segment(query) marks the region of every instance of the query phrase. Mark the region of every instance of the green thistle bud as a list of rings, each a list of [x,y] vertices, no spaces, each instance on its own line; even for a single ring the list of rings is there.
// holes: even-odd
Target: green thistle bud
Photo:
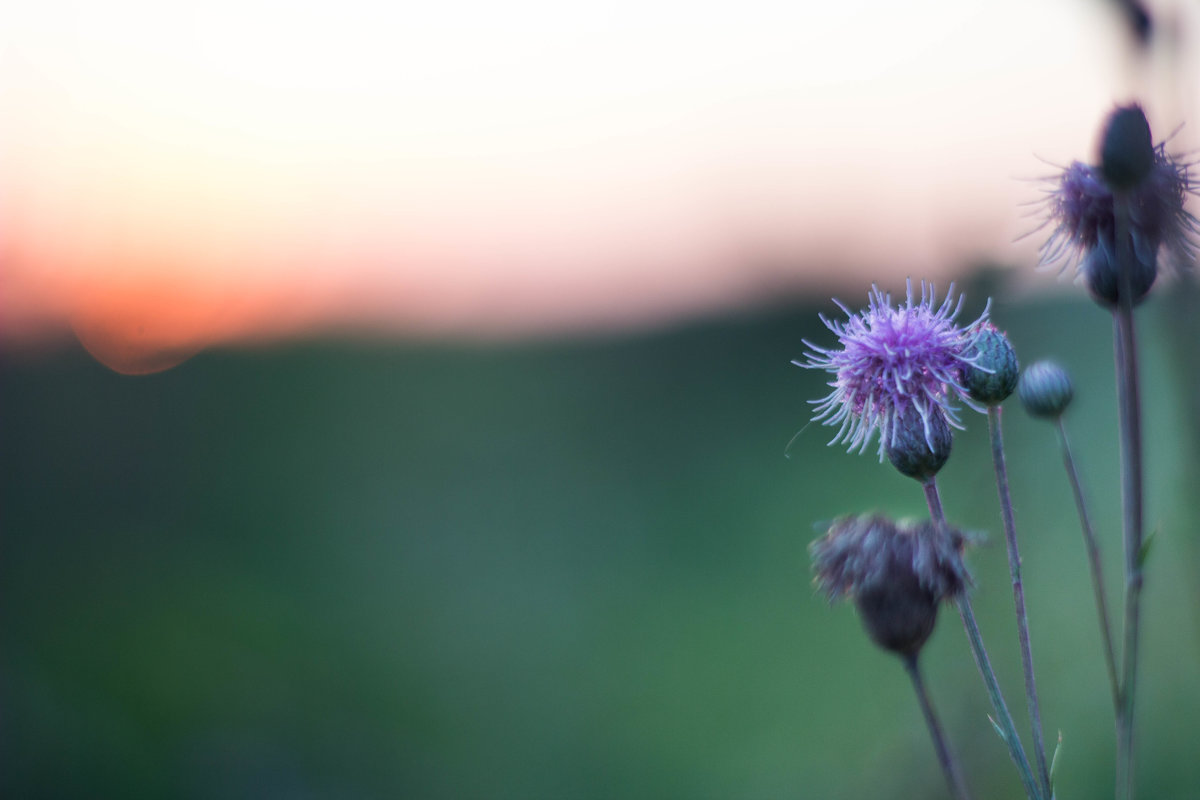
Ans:
[[[949,458],[952,444],[952,433],[948,423],[942,414],[930,412],[923,417],[914,404],[909,404],[897,417],[893,425],[893,429],[885,434],[886,453],[890,461],[902,474],[924,482],[935,476]]]
[[[1088,289],[1094,300],[1101,305],[1110,308],[1118,305],[1120,277],[1117,257],[1111,236],[1101,238],[1083,260],[1081,267]],[[1140,303],[1151,289],[1157,277],[1157,247],[1138,247],[1138,240],[1131,235],[1127,239],[1133,267],[1130,275],[1133,305]]]
[[[969,365],[963,368],[963,384],[972,399],[990,406],[998,405],[1010,396],[1016,387],[1019,376],[1018,361],[1014,350],[1006,335],[989,323],[984,323],[979,328],[975,339],[976,347],[975,356]]]
[[[1073,387],[1069,376],[1065,369],[1056,363],[1048,360],[1037,362],[1027,367],[1021,375],[1018,387],[1018,395],[1025,410],[1032,416],[1053,419],[1059,418],[1073,399]]]
[[[1154,148],[1149,124],[1141,107],[1135,104],[1116,108],[1106,121],[1100,148],[1101,171],[1108,185],[1116,192],[1135,188],[1151,173],[1155,162]]]

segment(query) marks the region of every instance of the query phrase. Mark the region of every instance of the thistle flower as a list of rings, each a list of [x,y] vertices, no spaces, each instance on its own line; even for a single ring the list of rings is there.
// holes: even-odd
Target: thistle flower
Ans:
[[[915,303],[911,279],[907,284],[906,304],[893,309],[891,296],[872,286],[868,309],[856,315],[838,301],[838,306],[850,317],[846,322],[830,321],[822,315],[822,322],[840,339],[842,350],[829,349],[804,341],[809,350],[804,359],[792,362],[800,367],[830,371],[836,378],[827,384],[834,390],[822,400],[810,401],[816,406],[814,420],[840,429],[829,444],[846,443],[849,451],[865,452],[877,430],[880,436],[879,453],[881,462],[888,448],[896,445],[900,434],[898,422],[913,408],[920,420],[928,450],[937,451],[935,435],[939,422],[961,429],[954,401],[958,399],[975,408],[960,380],[963,367],[975,364],[979,325],[987,318],[987,308],[966,331],[953,323],[961,310],[962,298],[953,303],[953,284],[942,303],[937,306],[934,288],[922,281],[920,300]]]
[[[1088,280],[1089,288],[1101,302],[1116,303],[1116,227],[1113,190],[1102,166],[1090,166],[1075,160],[1058,175],[1047,178],[1052,185],[1044,202],[1045,220],[1039,228],[1051,227],[1050,235],[1040,250],[1040,266],[1059,264],[1065,269],[1073,267]],[[1191,175],[1192,163],[1179,161],[1165,151],[1165,142],[1152,147],[1152,162],[1142,178],[1124,189],[1130,217],[1130,248],[1134,257],[1133,288],[1136,301],[1148,291],[1156,276],[1160,249],[1167,254],[1166,265],[1179,268],[1191,263],[1197,252],[1196,238],[1200,223],[1186,208],[1187,195],[1198,193]],[[1136,106],[1116,109],[1108,123],[1103,156],[1113,177],[1127,183],[1146,166],[1139,161],[1124,166],[1111,150],[1136,136],[1117,136],[1125,126],[1117,124],[1142,114]]]
[[[834,521],[824,536],[810,544],[816,586],[832,601],[845,597],[853,599],[869,636],[880,646],[896,654],[910,654],[918,651],[932,632],[940,602],[963,593],[971,580],[962,557],[965,541],[962,534],[929,521],[917,523],[895,522],[881,515],[846,516]]]

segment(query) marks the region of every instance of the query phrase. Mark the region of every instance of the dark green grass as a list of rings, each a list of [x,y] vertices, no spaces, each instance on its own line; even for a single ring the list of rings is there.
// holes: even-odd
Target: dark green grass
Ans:
[[[783,455],[826,378],[788,365],[806,337],[829,341],[815,314],[827,304],[613,339],[490,347],[326,341],[253,351],[205,353],[169,372],[137,379],[114,375],[75,351],[4,363],[0,490],[0,794],[6,797],[867,798],[941,797],[943,783],[901,665],[870,646],[848,607],[828,608],[810,589],[806,550],[813,522],[856,510],[924,515],[920,487],[867,456],[824,446],[832,431],[811,425]],[[1026,419],[1014,402],[1006,411],[1009,459],[1048,740],[1064,730],[1060,797],[1103,797],[1111,781],[1111,716],[1081,541],[1050,426]],[[1160,334],[1146,325],[1150,527],[1161,526],[1146,597],[1140,775],[1145,797],[1185,797],[1200,780],[1193,723],[1200,709],[1194,561],[1194,491],[1173,478],[1194,456],[1175,432],[1182,406],[1163,360]],[[1107,318],[1083,301],[1000,307],[995,314],[1025,361],[1054,354],[1075,373],[1078,400],[1068,419],[1093,501],[1117,603],[1119,511],[1110,335]],[[942,482],[951,521],[995,534],[973,557],[982,626],[1022,730],[1019,662],[984,419],[970,413]],[[955,614],[947,612],[923,658],[932,691],[978,798],[1017,796],[1020,787],[986,718],[987,707]]]

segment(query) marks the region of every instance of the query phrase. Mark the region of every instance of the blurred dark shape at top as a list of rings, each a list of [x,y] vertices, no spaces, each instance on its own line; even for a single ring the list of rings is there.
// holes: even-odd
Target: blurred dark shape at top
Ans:
[[[1150,13],[1141,0],[1111,0],[1116,6],[1134,43],[1140,48],[1148,49],[1153,34],[1154,24]]]

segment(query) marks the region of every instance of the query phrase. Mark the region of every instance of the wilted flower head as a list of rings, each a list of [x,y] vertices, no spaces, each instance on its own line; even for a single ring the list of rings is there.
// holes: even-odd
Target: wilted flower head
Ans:
[[[970,577],[962,557],[964,538],[961,533],[928,521],[917,523],[895,522],[881,515],[860,515],[840,518],[832,523],[825,536],[810,544],[815,582],[831,601],[844,597],[853,599],[871,638],[882,647],[896,653],[913,653],[923,645],[932,631],[940,602],[957,596],[966,590]]]
[[[898,421],[912,408],[921,417],[928,447],[935,451],[934,432],[937,417],[951,426],[961,428],[954,403],[955,397],[974,407],[960,381],[962,367],[975,363],[979,324],[986,319],[988,309],[966,330],[954,325],[963,301],[953,302],[953,284],[939,307],[933,287],[922,282],[920,302],[914,302],[912,280],[908,281],[906,304],[893,309],[890,295],[872,286],[868,309],[856,315],[839,302],[839,306],[849,317],[846,323],[820,318],[842,343],[842,349],[828,349],[803,341],[811,351],[793,364],[806,368],[827,370],[836,377],[828,384],[834,390],[822,400],[812,401],[816,406],[815,420],[840,429],[830,444],[845,442],[850,450],[865,451],[877,429],[880,435],[879,453],[881,462],[889,445],[896,444]]]
[[[1101,166],[1090,166],[1075,160],[1059,174],[1048,179],[1051,185],[1044,203],[1045,219],[1042,227],[1051,227],[1050,235],[1041,248],[1040,265],[1060,264],[1064,268],[1076,267],[1085,272],[1100,271],[1100,292],[1111,291],[1105,273],[1113,271],[1117,249],[1113,191],[1105,177]],[[1192,163],[1179,161],[1166,152],[1164,142],[1153,147],[1153,162],[1144,178],[1125,193],[1129,206],[1131,248],[1135,259],[1134,290],[1143,295],[1154,281],[1160,248],[1168,257],[1168,265],[1180,267],[1190,263],[1196,256],[1196,236],[1200,223],[1186,208],[1187,197],[1197,192],[1190,174]],[[1114,117],[1130,112],[1130,108],[1116,109]]]

